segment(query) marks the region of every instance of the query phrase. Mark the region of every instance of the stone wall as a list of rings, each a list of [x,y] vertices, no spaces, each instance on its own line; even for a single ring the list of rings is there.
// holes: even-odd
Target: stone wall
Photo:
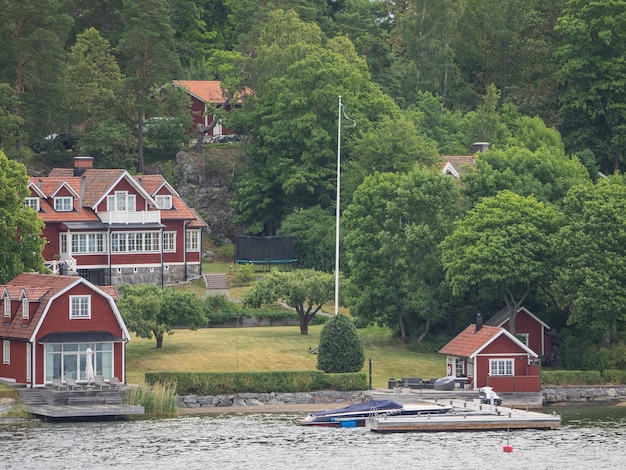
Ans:
[[[247,406],[280,405],[311,404],[317,404],[347,402],[354,403],[362,402],[366,400],[366,393],[361,391],[346,392],[332,391],[318,391],[316,392],[280,393],[244,393],[227,395],[205,396],[190,395],[177,397],[177,405],[181,407],[191,408],[212,407]]]
[[[564,402],[589,401],[617,400],[621,399],[626,401],[626,385],[620,385],[618,386],[564,386],[544,387],[542,390],[545,404]]]

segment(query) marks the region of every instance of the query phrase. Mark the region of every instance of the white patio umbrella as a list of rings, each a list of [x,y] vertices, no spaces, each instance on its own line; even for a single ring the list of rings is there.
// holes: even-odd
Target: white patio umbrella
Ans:
[[[91,349],[92,348],[87,348],[86,353],[86,358],[85,377],[86,379],[90,384],[95,381],[95,375],[93,361],[93,353]]]

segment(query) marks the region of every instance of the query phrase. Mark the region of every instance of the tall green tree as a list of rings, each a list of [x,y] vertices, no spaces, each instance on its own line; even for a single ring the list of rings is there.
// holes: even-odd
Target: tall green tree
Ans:
[[[124,0],[123,7],[124,31],[117,48],[126,77],[127,85],[134,102],[138,140],[138,161],[137,170],[142,173],[144,169],[144,118],[149,114],[155,115],[159,105],[159,89],[164,85],[168,86],[180,70],[180,62],[176,52],[176,45],[174,39],[174,30],[171,24],[169,9],[166,0]]]
[[[554,238],[555,257],[558,261],[554,283],[551,287],[554,296],[568,315],[567,323],[602,347],[609,347],[611,341],[626,330],[626,287],[623,281],[626,277],[626,186],[622,177],[618,176],[611,181],[603,179],[595,185],[587,184],[572,188],[566,198],[564,208],[565,224]]]
[[[139,284],[135,285],[125,285],[120,289],[123,295],[118,302],[119,309],[128,328],[142,338],[149,339],[156,338],[156,348],[162,348],[164,336],[174,334],[174,327],[185,326],[193,330],[207,323],[202,302],[192,293],[152,285]]]
[[[402,341],[412,338],[419,342],[430,332],[431,327],[443,318],[444,313],[441,298],[444,275],[440,259],[439,243],[450,233],[459,207],[458,190],[453,180],[436,171],[417,167],[407,174],[377,173],[366,178],[356,191],[352,202],[343,214],[342,226],[349,277],[348,282],[348,302],[352,313],[365,323],[377,323],[386,325],[398,331]]]
[[[0,150],[10,154],[11,150],[14,150],[16,142],[23,133],[24,123],[24,119],[15,114],[15,109],[18,107],[16,98],[11,87],[8,83],[0,83]]]
[[[123,85],[123,77],[109,44],[95,28],[90,28],[77,36],[75,44],[71,47],[69,61],[66,70],[66,83],[68,94],[68,107],[74,123],[83,126],[92,127],[108,117],[114,116],[121,117],[121,92]]]
[[[334,278],[333,274],[307,269],[301,269],[296,271],[284,272],[274,270],[264,277],[245,293],[243,300],[244,305],[259,309],[262,305],[280,301],[284,302],[289,306],[297,311],[299,318],[301,335],[308,335],[308,325],[322,308],[324,304],[334,299]]]
[[[485,197],[492,197],[502,190],[510,190],[521,196],[533,196],[540,201],[560,206],[568,190],[573,186],[589,181],[589,176],[587,170],[577,159],[566,156],[561,148],[544,146],[534,151],[514,146],[499,150],[492,150],[477,154],[475,167],[469,169],[461,178],[463,185],[463,192],[468,198],[471,204],[475,204]]]
[[[64,61],[63,48],[72,20],[67,12],[63,10],[64,4],[58,0],[24,1],[0,0],[0,41],[3,45],[0,55],[1,70],[4,75],[0,82],[11,83],[16,99],[15,115],[24,120],[28,131],[32,134],[41,136],[67,129],[67,123],[63,122],[59,97],[61,93],[60,84]],[[17,151],[22,149],[22,138],[17,138],[16,143]]]
[[[515,323],[517,312],[530,293],[535,289],[547,283],[551,269],[551,250],[550,239],[560,227],[561,219],[556,209],[536,200],[533,196],[523,197],[505,189],[493,197],[485,198],[472,208],[464,218],[458,222],[454,230],[441,244],[442,260],[447,279],[456,295],[475,290],[479,298],[487,299],[502,298],[510,314],[509,327],[511,332],[515,333]]]
[[[283,218],[296,207],[303,208],[319,205],[323,208],[331,207],[335,202],[337,143],[337,102],[339,94],[343,96],[351,118],[358,122],[355,132],[365,132],[371,123],[393,113],[398,108],[371,82],[365,61],[357,55],[351,42],[345,36],[323,41],[319,28],[314,24],[302,22],[293,11],[273,11],[260,39],[256,57],[245,69],[251,73],[250,84],[255,93],[247,101],[241,124],[248,129],[251,142],[247,149],[248,157],[247,169],[240,182],[235,199],[237,221],[249,224],[251,233],[264,233],[272,235]]]
[[[577,151],[589,148],[601,159],[601,169],[606,172],[616,172],[624,162],[624,150],[626,143],[626,71],[626,0],[599,0],[590,2],[585,0],[569,0],[555,28],[563,38],[555,54],[558,66],[557,78],[561,87],[561,104],[567,113],[564,131],[570,147]]]
[[[25,198],[31,194],[28,188],[28,178],[25,166],[13,160],[9,160],[0,149],[0,221],[0,238],[2,242],[0,246],[0,282],[5,283],[24,271],[32,270],[38,272],[44,272],[44,260],[41,254],[46,240],[40,236],[44,225],[35,211],[25,205]]]

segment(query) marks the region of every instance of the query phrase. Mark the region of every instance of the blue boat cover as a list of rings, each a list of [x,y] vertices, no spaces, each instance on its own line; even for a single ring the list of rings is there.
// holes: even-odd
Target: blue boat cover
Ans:
[[[377,411],[398,410],[403,408],[403,405],[391,400],[374,400],[366,402],[358,403],[339,409],[323,411],[311,413],[312,416],[321,417],[331,415],[339,415],[343,413],[348,413]]]

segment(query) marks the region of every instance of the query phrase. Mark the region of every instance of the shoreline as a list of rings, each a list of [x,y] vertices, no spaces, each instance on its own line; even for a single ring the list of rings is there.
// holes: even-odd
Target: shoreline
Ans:
[[[333,403],[305,404],[258,405],[248,406],[203,407],[193,408],[180,408],[180,415],[227,414],[256,413],[308,413],[342,408],[351,404],[350,402],[337,402]]]

